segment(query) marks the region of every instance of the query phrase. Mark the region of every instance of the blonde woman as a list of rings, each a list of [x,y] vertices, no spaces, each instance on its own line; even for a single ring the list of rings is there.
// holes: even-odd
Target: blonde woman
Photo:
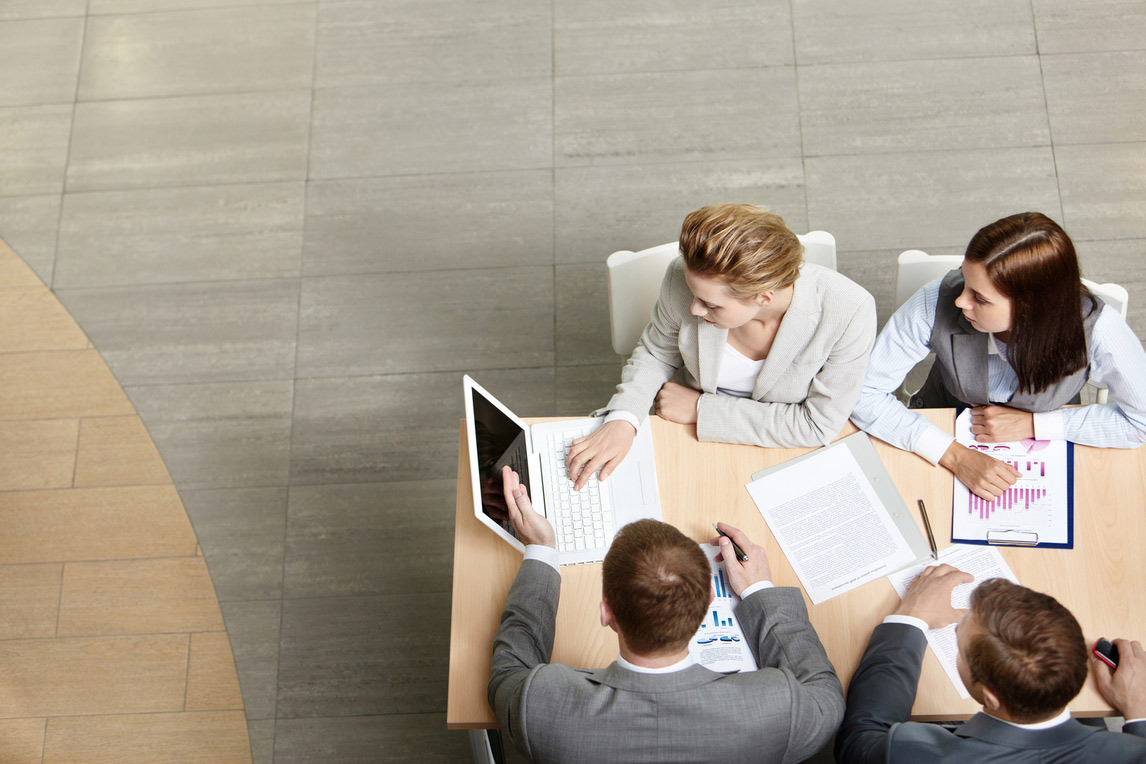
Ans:
[[[573,442],[566,463],[578,490],[596,473],[604,480],[622,461],[651,405],[665,420],[696,425],[699,440],[781,447],[822,445],[834,439],[844,426],[860,392],[869,353],[877,331],[874,298],[860,286],[830,269],[803,262],[803,246],[780,217],[753,205],[725,204],[701,208],[686,216],[680,236],[681,257],[668,267],[651,320],[623,371],[617,392],[601,412],[607,412],[605,423],[591,434]],[[684,385],[669,381],[680,371]]]

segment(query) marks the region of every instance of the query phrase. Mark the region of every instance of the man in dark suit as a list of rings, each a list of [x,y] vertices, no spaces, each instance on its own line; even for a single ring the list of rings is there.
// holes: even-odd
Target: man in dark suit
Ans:
[[[747,554],[748,562],[738,560],[725,539],[720,539],[730,585],[743,599],[735,613],[760,668],[757,672],[722,675],[693,663],[687,648],[713,597],[709,564],[698,544],[667,524],[645,519],[624,527],[616,537],[602,567],[601,623],[617,632],[620,656],[605,669],[586,670],[550,663],[560,585],[553,528],[533,508],[516,475],[505,468],[505,498],[512,525],[528,548],[509,595],[494,646],[489,698],[504,733],[536,764],[587,762],[670,764],[677,762],[761,762],[773,764],[802,762],[825,745],[837,728],[844,704],[841,685],[808,619],[800,590],[772,586],[766,552],[733,527],[723,528]]]
[[[982,583],[972,594],[970,611],[957,611],[950,606],[953,587],[974,579],[948,564],[925,569],[908,590],[898,610],[874,630],[867,649],[849,687],[845,717],[834,747],[839,764],[894,764],[898,762],[1054,762],[1064,764],[1091,762],[1146,762],[1146,653],[1137,641],[1114,640],[1121,654],[1117,671],[1092,658],[1095,680],[1103,696],[1126,718],[1122,734],[1110,733],[1072,719],[1066,704],[1080,691],[1087,677],[1088,651],[1080,626],[1068,610],[1051,597],[999,578]],[[958,672],[971,695],[984,709],[952,732],[937,725],[909,722],[926,645],[925,629],[958,622]]]

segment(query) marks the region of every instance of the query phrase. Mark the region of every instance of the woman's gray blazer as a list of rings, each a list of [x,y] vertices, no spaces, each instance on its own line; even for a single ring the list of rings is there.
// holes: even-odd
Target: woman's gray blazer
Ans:
[[[693,296],[685,283],[683,261],[677,258],[667,270],[651,320],[626,366],[616,393],[604,410],[625,410],[643,422],[661,386],[683,367],[685,383],[702,392],[698,410],[697,434],[700,441],[717,441],[775,447],[813,446],[829,443],[841,432],[859,396],[876,331],[876,310],[872,295],[851,280],[827,268],[805,262],[796,281],[792,299],[750,398],[739,398],[715,393],[728,330],[712,326],[688,312]]]

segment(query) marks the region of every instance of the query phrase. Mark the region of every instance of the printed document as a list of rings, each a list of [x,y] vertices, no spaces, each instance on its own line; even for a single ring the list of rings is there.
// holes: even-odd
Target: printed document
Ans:
[[[852,453],[851,436],[759,476],[746,487],[813,603],[817,604],[919,561],[924,556],[915,552]],[[912,521],[908,526],[921,546],[927,547]],[[890,480],[872,449],[875,464],[889,485]],[[859,433],[862,442],[854,445],[858,448],[872,447],[866,435]],[[895,499],[902,509],[903,503],[896,492]]]
[[[702,549],[708,557],[712,573],[712,583],[715,595],[704,620],[689,645],[689,651],[695,662],[719,673],[757,671],[757,665],[733,611],[741,600],[729,587],[723,562],[716,562],[715,558],[720,552],[720,546],[701,544]]]
[[[978,498],[957,478],[954,483],[952,526],[952,540],[956,542],[1010,544],[1067,547],[1072,546],[1072,445],[1065,441],[1041,441],[1032,439],[1010,442],[978,443],[970,431],[972,414],[968,408],[957,417],[955,437],[960,444],[980,451],[1009,464],[1021,473],[1018,481],[993,502]]]
[[[952,593],[952,605],[957,609],[968,609],[971,593],[978,584],[990,578],[1005,578],[1015,583],[1019,583],[996,547],[954,545],[940,551],[938,561],[903,570],[888,577],[899,596],[903,597],[911,582],[926,568],[946,563],[974,576],[974,581],[956,586]],[[927,631],[927,641],[962,699],[970,697],[958,673],[957,664],[958,650],[954,623],[942,628]]]

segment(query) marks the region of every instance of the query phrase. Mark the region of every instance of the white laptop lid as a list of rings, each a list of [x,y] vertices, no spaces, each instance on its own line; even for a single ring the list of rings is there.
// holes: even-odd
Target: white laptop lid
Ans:
[[[506,515],[502,488],[501,467],[507,464],[517,471],[530,496],[534,496],[528,460],[533,451],[530,429],[523,421],[466,374],[463,379],[467,432],[474,514],[477,519],[517,549],[524,553],[525,546],[517,537]]]

